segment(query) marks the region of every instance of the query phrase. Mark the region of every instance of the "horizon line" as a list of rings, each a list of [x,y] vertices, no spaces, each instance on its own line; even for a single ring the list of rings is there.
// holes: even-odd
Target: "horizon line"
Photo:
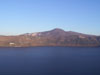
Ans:
[[[17,36],[25,34],[37,33],[42,32],[51,31],[57,29],[62,30],[66,32],[74,32],[84,34],[89,35],[100,36],[100,34],[96,35],[98,34],[91,34],[80,32],[69,30],[68,31],[62,28],[52,28],[54,29],[40,31],[38,32],[39,31],[33,32],[28,32],[24,33],[12,34],[0,34],[0,36]]]

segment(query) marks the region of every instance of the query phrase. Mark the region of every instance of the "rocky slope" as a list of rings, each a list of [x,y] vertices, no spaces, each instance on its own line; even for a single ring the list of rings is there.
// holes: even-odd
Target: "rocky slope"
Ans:
[[[90,35],[80,33],[69,31],[65,31],[61,29],[55,28],[57,29],[54,29],[50,31],[41,32],[33,33],[29,33],[16,36],[0,36],[0,47],[24,47],[39,46],[83,46],[81,47],[86,46],[92,46],[90,47],[100,46],[100,36]]]

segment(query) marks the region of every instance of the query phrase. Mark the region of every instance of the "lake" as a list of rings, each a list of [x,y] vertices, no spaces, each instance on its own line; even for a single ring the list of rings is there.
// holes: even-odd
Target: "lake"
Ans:
[[[31,47],[27,48],[0,48],[0,75],[100,75],[100,47],[92,47],[94,48],[85,47],[87,48],[83,47]]]

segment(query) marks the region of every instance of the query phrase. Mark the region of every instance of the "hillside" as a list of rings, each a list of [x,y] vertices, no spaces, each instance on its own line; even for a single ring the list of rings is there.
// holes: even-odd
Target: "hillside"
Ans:
[[[81,47],[86,46],[94,47],[96,46],[100,46],[100,36],[90,35],[79,33],[71,31],[65,31],[61,29],[57,28],[55,29],[54,29],[50,31],[40,32],[32,33],[28,33],[16,36],[0,36],[0,47],[24,47],[39,46],[83,46]]]

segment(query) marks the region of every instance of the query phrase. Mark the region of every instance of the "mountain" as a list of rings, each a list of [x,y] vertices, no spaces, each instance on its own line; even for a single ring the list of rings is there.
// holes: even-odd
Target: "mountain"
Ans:
[[[100,46],[100,36],[93,35],[89,35],[76,32],[70,31],[65,31],[61,29],[57,28],[49,31],[42,32],[30,33],[28,33],[16,36],[0,36],[0,47],[24,47],[39,46],[75,46],[84,47],[82,46],[89,47],[93,47]]]

